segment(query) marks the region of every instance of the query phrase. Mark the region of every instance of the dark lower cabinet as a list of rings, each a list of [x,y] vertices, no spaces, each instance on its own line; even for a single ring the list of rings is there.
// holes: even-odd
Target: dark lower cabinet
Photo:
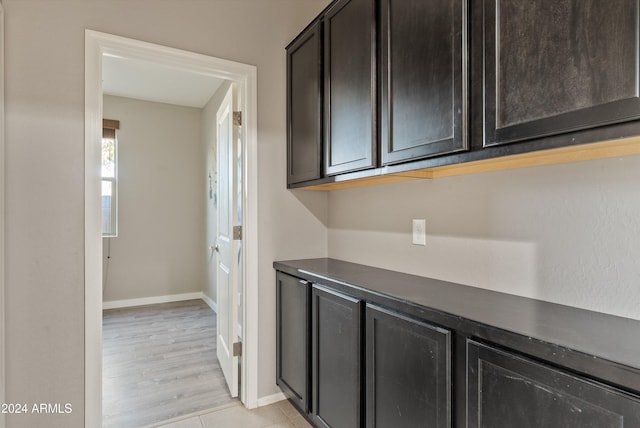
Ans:
[[[309,412],[310,374],[310,292],[311,286],[308,282],[278,271],[276,279],[277,325],[277,383],[295,405],[303,412]]]
[[[468,397],[467,401],[468,415],[468,428],[503,428],[507,427],[528,428],[622,428],[640,427],[640,399],[608,386],[584,379],[567,372],[500,350],[472,341],[468,341]]]
[[[387,274],[388,288],[371,292],[365,284],[379,280],[380,270],[341,262],[334,267],[338,277],[327,275],[325,265],[316,273],[308,267],[315,261],[299,261],[301,277],[319,279],[317,284],[293,276],[296,272],[277,271],[277,383],[287,396],[314,426],[322,428],[452,428],[640,428],[640,369],[567,348],[563,345],[522,336],[508,330],[508,324],[495,327],[457,315],[451,316],[404,298],[400,300],[391,296],[396,289],[421,290],[412,279],[398,273]],[[503,300],[499,293],[491,293],[492,308],[503,307],[505,302],[517,305],[527,314],[532,302],[538,312],[558,321],[558,330],[575,329],[577,335],[599,334],[593,323],[581,328],[594,315],[622,339],[639,337],[640,323],[603,315],[522,298]],[[346,272],[356,272],[364,278],[362,283],[345,279]],[[448,295],[452,303],[468,297],[473,291],[468,290],[461,294]],[[429,288],[434,297],[452,286]],[[419,300],[427,303],[430,297],[425,293]],[[621,346],[639,347],[633,342]]]
[[[366,428],[409,428],[414,427],[447,428],[451,426],[451,418],[450,331],[430,325],[372,305],[366,305],[366,377]]]
[[[361,304],[357,299],[314,285],[312,291],[312,376],[313,394],[312,417],[315,424],[320,427],[345,428],[358,428],[361,423]]]

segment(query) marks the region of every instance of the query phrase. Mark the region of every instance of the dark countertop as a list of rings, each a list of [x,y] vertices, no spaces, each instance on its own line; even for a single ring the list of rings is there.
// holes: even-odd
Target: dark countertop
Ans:
[[[276,269],[317,283],[327,285],[375,303],[390,303],[397,308],[409,307],[422,313],[435,314],[435,319],[449,320],[445,324],[453,322],[462,325],[468,320],[486,327],[468,330],[473,333],[500,341],[502,336],[514,333],[520,337],[522,343],[533,342],[557,345],[556,349],[547,355],[541,352],[536,355],[542,358],[557,359],[559,364],[575,360],[575,354],[581,357],[576,362],[576,370],[588,372],[588,358],[609,360],[618,372],[613,380],[620,385],[640,392],[640,321],[463,285],[332,259],[324,258],[273,262]],[[608,367],[603,373],[600,368],[591,373],[601,378],[605,372],[609,377],[610,371]]]

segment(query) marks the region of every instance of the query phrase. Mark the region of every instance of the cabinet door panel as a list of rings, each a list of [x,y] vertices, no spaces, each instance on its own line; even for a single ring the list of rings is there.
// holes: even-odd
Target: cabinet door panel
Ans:
[[[564,0],[550,1],[484,0],[485,77],[485,145],[494,145],[557,134],[640,118],[638,51],[639,0]]]
[[[507,427],[530,428],[570,428],[635,427],[640,426],[640,399],[609,387],[533,361],[528,359],[477,343],[468,341],[468,428],[500,428]]]
[[[310,286],[307,282],[286,274],[278,272],[276,285],[277,305],[277,383],[285,392],[290,399],[304,412],[309,412],[310,366]]]
[[[467,45],[466,12],[466,0],[382,0],[381,5],[381,61],[382,119],[381,123],[382,163],[387,164],[452,152],[466,149],[466,88],[467,70],[465,50]]]
[[[366,395],[367,399],[366,414],[366,424],[368,428],[381,427],[422,427],[445,428],[451,426],[450,371],[450,332],[368,304],[366,311]]]
[[[313,369],[313,405],[312,409],[315,422],[320,426],[336,428],[351,428],[360,426],[361,387],[360,364],[361,356],[360,337],[361,315],[360,302],[351,298],[314,285],[312,292]]]
[[[311,27],[293,44],[287,48],[287,77],[288,152],[287,183],[292,184],[320,178],[322,173],[321,169],[322,131],[321,127],[322,107],[321,27],[319,22]]]
[[[325,86],[325,158],[327,175],[331,175],[375,166],[376,158],[375,88],[376,84],[375,59],[375,15],[373,0],[343,0],[336,3],[327,13],[324,20]]]

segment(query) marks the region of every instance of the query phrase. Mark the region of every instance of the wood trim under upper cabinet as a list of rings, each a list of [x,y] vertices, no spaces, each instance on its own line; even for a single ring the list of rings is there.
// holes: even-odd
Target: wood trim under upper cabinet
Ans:
[[[640,136],[628,138],[552,149],[456,164],[434,167],[384,175],[380,175],[317,185],[303,188],[309,190],[336,190],[374,185],[408,181],[419,179],[431,179],[444,177],[514,169],[600,159],[640,154]]]

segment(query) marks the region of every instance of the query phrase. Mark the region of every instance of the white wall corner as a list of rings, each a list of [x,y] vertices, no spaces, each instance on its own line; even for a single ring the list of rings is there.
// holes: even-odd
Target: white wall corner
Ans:
[[[217,303],[210,298],[207,294],[203,292],[201,297],[204,302],[217,314]]]
[[[5,373],[5,318],[4,307],[5,271],[4,267],[5,255],[5,238],[4,234],[5,228],[5,178],[5,171],[4,167],[5,163],[5,140],[4,135],[5,131],[4,112],[4,11],[2,1],[0,0],[0,403],[5,403],[5,386],[6,382]],[[5,428],[5,417],[3,413],[0,413],[0,428]]]

